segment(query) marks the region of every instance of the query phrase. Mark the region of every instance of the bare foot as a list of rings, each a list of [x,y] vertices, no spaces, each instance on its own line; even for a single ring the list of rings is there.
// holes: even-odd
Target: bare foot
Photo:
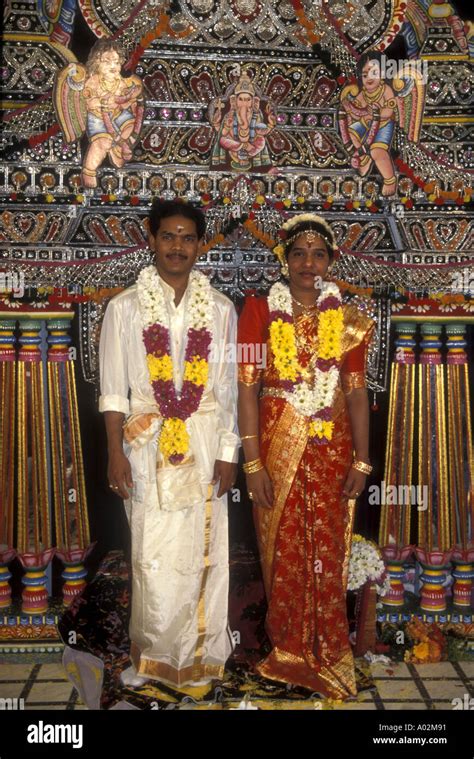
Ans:
[[[97,180],[96,176],[91,176],[83,172],[82,175],[82,183],[85,188],[96,188],[97,186]]]
[[[397,190],[397,185],[396,178],[394,177],[390,180],[385,180],[382,187],[382,196],[387,197],[391,196],[395,194]]]

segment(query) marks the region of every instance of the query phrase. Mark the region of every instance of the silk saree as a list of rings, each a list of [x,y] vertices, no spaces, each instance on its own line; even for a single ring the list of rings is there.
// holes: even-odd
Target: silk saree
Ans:
[[[317,444],[308,437],[308,420],[299,414],[283,397],[269,342],[269,311],[266,298],[252,296],[247,298],[240,318],[238,332],[239,356],[266,355],[266,364],[263,368],[252,362],[239,364],[239,381],[245,384],[262,383],[259,401],[259,432],[260,456],[272,480],[274,491],[273,509],[254,506],[254,517],[268,607],[266,627],[273,648],[268,656],[257,665],[258,672],[266,678],[302,686],[334,699],[344,699],[356,695],[354,663],[350,644],[346,606],[346,592],[353,519],[353,510],[341,493],[352,462],[352,436],[345,395],[355,388],[365,386],[366,354],[374,323],[354,306],[344,305],[343,353],[340,370],[340,379],[333,405],[334,432],[331,441],[324,445]],[[317,311],[294,318],[300,366],[308,367],[317,349]]]

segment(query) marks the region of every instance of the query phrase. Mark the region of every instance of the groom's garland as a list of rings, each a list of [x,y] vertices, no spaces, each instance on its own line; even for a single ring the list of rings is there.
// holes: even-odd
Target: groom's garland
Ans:
[[[213,301],[210,283],[203,274],[193,270],[190,276],[190,295],[187,313],[188,325],[182,390],[178,393],[174,384],[170,340],[169,320],[163,292],[155,266],[151,265],[142,270],[137,280],[139,308],[143,327],[143,340],[146,348],[148,369],[154,396],[163,420],[159,441],[159,446],[163,456],[173,464],[180,463],[189,451],[189,436],[185,421],[198,409],[208,378],[210,346],[212,341]]]
[[[343,310],[339,288],[334,283],[324,282],[317,302],[319,316],[317,336],[317,353],[314,369],[314,378],[311,384],[303,377],[305,371],[298,362],[296,338],[290,290],[285,284],[277,283],[271,288],[268,299],[270,314],[270,344],[274,357],[275,367],[281,382],[285,398],[298,412],[310,419],[309,434],[318,444],[328,443],[332,438],[334,425],[332,419],[334,395],[339,379],[339,366],[342,354]]]

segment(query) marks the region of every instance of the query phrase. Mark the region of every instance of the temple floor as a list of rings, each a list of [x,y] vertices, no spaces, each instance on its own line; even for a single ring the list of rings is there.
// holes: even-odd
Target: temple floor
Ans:
[[[463,702],[474,697],[474,662],[445,662],[430,664],[370,664],[358,658],[358,686],[363,687],[356,699],[344,702],[331,702],[313,697],[302,689],[286,690],[286,686],[262,680],[241,670],[229,672],[221,686],[186,689],[179,692],[165,686],[146,685],[137,690],[122,689],[121,700],[115,702],[115,708],[164,709],[231,709],[242,708],[311,710],[316,708],[346,710],[453,710],[453,699],[458,698]],[[81,700],[77,691],[67,676],[59,654],[56,662],[40,663],[41,655],[34,656],[37,663],[18,663],[18,656],[3,655],[0,664],[0,698],[24,699],[22,705],[25,710],[83,710],[88,708]]]
[[[370,663],[363,657],[356,658],[357,697],[344,702],[325,699],[307,689],[267,680],[255,673],[253,665],[268,652],[268,640],[264,631],[265,607],[261,582],[256,573],[255,562],[231,564],[231,585],[229,615],[231,629],[240,631],[241,641],[227,662],[224,679],[201,687],[178,689],[151,681],[137,690],[122,686],[120,675],[129,665],[130,640],[128,635],[130,588],[128,565],[120,551],[113,551],[106,556],[92,580],[58,618],[56,646],[46,645],[39,651],[0,651],[0,699],[24,699],[4,708],[73,710],[82,709],[101,710],[118,709],[219,709],[364,710],[449,710],[474,708],[474,662],[471,654],[456,655],[437,663],[414,663],[395,660],[403,657],[397,649],[392,657]]]

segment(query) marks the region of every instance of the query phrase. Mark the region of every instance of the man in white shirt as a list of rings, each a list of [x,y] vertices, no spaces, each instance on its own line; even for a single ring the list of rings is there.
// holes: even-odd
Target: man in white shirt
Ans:
[[[109,456],[108,475],[110,487],[124,499],[132,537],[132,604],[130,628],[132,666],[121,675],[124,683],[133,687],[153,678],[178,687],[222,678],[226,661],[233,647],[227,621],[228,583],[227,492],[235,483],[239,441],[236,423],[237,382],[235,361],[236,311],[230,300],[211,286],[205,277],[194,269],[205,230],[203,213],[189,205],[171,201],[160,201],[153,204],[149,220],[149,243],[155,254],[155,265],[142,271],[135,285],[111,299],[104,318],[100,342],[101,395],[98,406],[105,416]]]

